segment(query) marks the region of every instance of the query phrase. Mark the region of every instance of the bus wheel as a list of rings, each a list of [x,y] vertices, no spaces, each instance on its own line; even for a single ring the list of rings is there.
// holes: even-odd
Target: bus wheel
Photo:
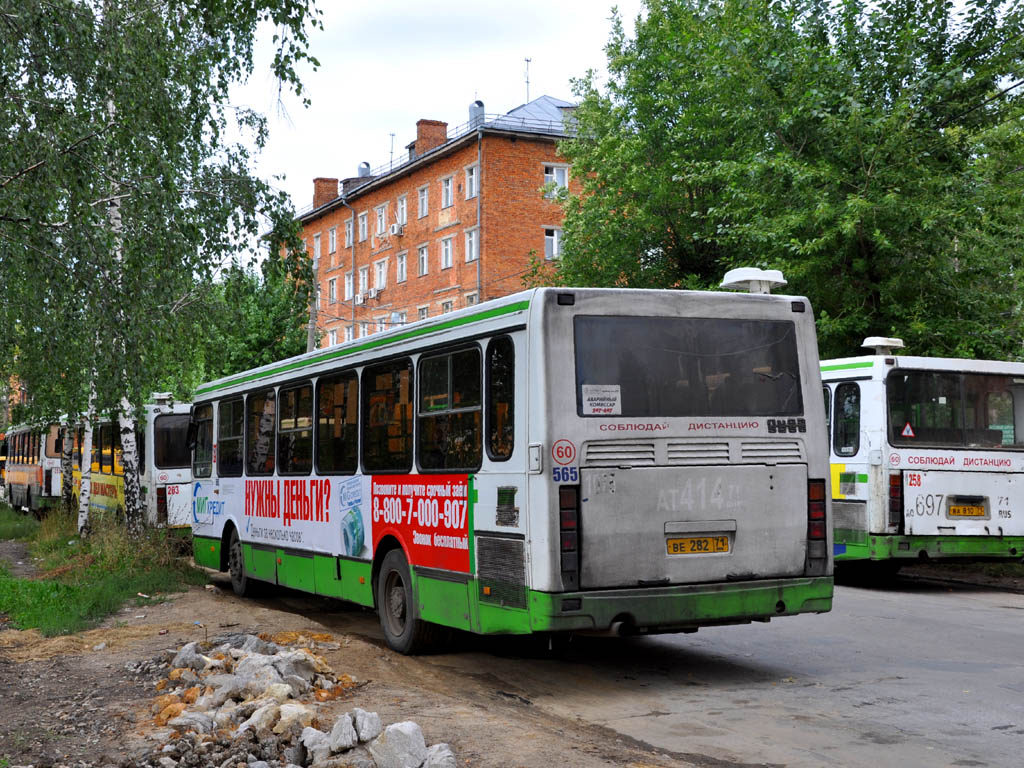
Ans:
[[[431,649],[438,640],[441,628],[420,619],[413,597],[409,566],[402,549],[393,549],[386,554],[382,562],[377,583],[377,605],[382,629],[389,648],[404,654],[415,654]]]
[[[245,573],[242,546],[236,529],[232,529],[228,552],[228,567],[233,591],[236,595],[244,597],[253,593],[253,586],[252,582]]]

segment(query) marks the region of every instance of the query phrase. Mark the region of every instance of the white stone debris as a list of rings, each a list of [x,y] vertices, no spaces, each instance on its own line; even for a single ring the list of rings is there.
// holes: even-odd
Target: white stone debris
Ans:
[[[350,715],[346,713],[341,716],[335,723],[330,734],[330,743],[331,751],[335,753],[342,752],[350,749],[357,744],[359,740]]]
[[[382,732],[383,728],[379,715],[374,712],[368,712],[359,708],[354,708],[352,713],[355,729],[358,735],[358,740],[365,743],[374,739]]]
[[[387,726],[381,735],[369,744],[369,752],[379,768],[419,768],[427,758],[427,751],[422,731],[416,723],[411,721],[404,721]]]
[[[424,763],[422,768],[457,768],[457,764],[455,756],[447,743],[439,743],[428,748],[426,761]]]

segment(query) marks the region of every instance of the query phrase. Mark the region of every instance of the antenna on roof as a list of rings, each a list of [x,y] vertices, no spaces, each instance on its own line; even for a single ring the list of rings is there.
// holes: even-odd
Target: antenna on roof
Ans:
[[[529,103],[530,99],[529,94],[529,66],[532,60],[531,58],[524,58],[525,64],[525,73],[526,95],[526,103]]]
[[[389,166],[394,164],[393,163],[394,143],[395,133],[391,131],[390,136],[390,151]]]

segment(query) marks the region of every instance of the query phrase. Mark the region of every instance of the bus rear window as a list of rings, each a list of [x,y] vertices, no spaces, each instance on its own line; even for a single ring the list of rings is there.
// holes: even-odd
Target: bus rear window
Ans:
[[[965,448],[1024,449],[1024,379],[1004,375],[965,373],[945,371],[892,371],[887,380],[887,391],[890,443],[895,446],[923,447],[932,446]]]
[[[787,321],[665,317],[605,316],[579,316],[574,317],[577,407],[580,416],[633,417],[792,416],[803,413],[795,325]]]
[[[190,419],[188,414],[158,416],[154,423],[154,460],[156,468],[167,469],[187,468],[190,464],[190,453],[188,443],[188,430]]]

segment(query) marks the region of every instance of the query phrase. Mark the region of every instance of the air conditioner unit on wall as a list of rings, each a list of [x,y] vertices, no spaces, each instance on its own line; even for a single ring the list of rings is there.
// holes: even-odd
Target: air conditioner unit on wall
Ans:
[[[360,305],[364,303],[364,297],[362,293],[356,293],[354,297],[354,304]]]
[[[399,223],[392,223],[389,228],[389,234],[392,236],[399,236],[403,234],[403,225]]]
[[[381,290],[377,288],[372,288],[367,291],[366,296],[369,299],[373,299],[377,298]]]

